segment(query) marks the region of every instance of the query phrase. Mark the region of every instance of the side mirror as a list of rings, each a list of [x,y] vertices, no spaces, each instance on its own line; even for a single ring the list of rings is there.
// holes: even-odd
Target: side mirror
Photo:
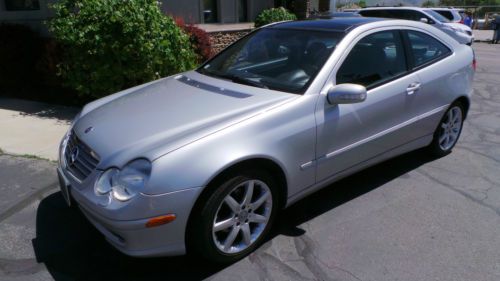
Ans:
[[[426,18],[422,18],[421,17],[420,22],[428,24],[426,23],[429,23],[428,19]]]
[[[367,95],[367,91],[365,87],[360,85],[354,84],[341,84],[333,86],[328,92],[327,95],[327,99],[329,104],[347,104],[358,103],[362,102],[366,99]]]

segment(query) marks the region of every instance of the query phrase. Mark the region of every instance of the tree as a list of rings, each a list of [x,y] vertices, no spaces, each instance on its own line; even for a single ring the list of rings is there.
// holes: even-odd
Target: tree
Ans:
[[[427,0],[423,2],[421,6],[424,7],[435,7],[435,3],[431,0]]]

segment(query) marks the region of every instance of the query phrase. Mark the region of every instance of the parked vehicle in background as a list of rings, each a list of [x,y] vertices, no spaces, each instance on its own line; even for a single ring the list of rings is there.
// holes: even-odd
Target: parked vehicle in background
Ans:
[[[322,12],[324,13],[320,13],[313,15],[310,16],[311,19],[331,19],[336,18],[355,17],[361,17],[361,15],[359,13],[355,12]]]
[[[360,10],[359,14],[366,17],[376,17],[402,19],[424,22],[437,28],[444,32],[462,44],[472,45],[474,39],[471,29],[462,24],[451,22],[445,17],[429,8],[407,7],[375,7],[373,8],[365,8]]]
[[[453,25],[457,28],[461,29],[466,33],[469,35],[473,36],[473,33],[471,27],[464,24],[464,21],[467,15],[463,9],[447,8],[432,8],[430,9],[440,14],[448,19],[452,23],[459,24],[463,24],[461,25]]]
[[[463,21],[465,17],[465,12],[462,8],[462,10],[451,8],[431,8],[432,10],[437,12],[451,21],[449,22],[463,23]],[[460,11],[462,12],[463,16],[461,15]]]
[[[349,8],[345,9],[342,9],[342,12],[358,12],[362,9],[358,9]]]
[[[440,30],[419,22],[358,17],[326,20],[291,21],[272,24],[256,30],[236,42],[195,70],[174,75],[111,95],[86,105],[72,123],[61,143],[58,172],[62,193],[68,204],[76,204],[111,244],[124,253],[133,256],[157,256],[180,255],[187,251],[217,262],[234,262],[250,253],[264,241],[279,210],[329,184],[372,165],[415,149],[425,147],[432,154],[442,156],[450,153],[459,138],[469,107],[475,63],[472,48],[458,43]]]

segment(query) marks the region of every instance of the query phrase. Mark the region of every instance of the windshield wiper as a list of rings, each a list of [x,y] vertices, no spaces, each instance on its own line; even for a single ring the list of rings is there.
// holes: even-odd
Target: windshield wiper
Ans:
[[[243,77],[232,74],[222,73],[213,71],[209,71],[205,69],[199,69],[200,73],[205,74],[209,76],[216,77],[224,79],[229,80],[236,83],[248,85],[266,89],[268,89],[268,86],[260,82],[252,80],[248,78]]]
[[[224,74],[224,78],[228,78],[229,79],[233,82],[237,83],[244,84],[261,88],[268,89],[268,86],[267,86],[260,82],[252,80],[248,78],[238,76],[229,74],[225,75]]]

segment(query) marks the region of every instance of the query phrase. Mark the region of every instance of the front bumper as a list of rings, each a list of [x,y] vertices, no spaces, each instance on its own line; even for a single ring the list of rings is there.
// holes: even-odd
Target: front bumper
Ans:
[[[73,200],[92,224],[101,232],[110,243],[120,251],[127,255],[141,257],[164,256],[172,256],[185,254],[185,232],[190,212],[201,189],[202,188],[191,188],[159,195],[147,195],[141,194],[127,202],[116,202],[103,207],[100,196],[94,195],[93,185],[98,176],[96,171],[83,182],[78,182],[62,168],[58,167],[61,182],[61,188],[64,194],[65,186],[69,186],[69,198]],[[147,219],[166,214],[176,214],[176,219],[170,223],[149,228],[145,227]]]

